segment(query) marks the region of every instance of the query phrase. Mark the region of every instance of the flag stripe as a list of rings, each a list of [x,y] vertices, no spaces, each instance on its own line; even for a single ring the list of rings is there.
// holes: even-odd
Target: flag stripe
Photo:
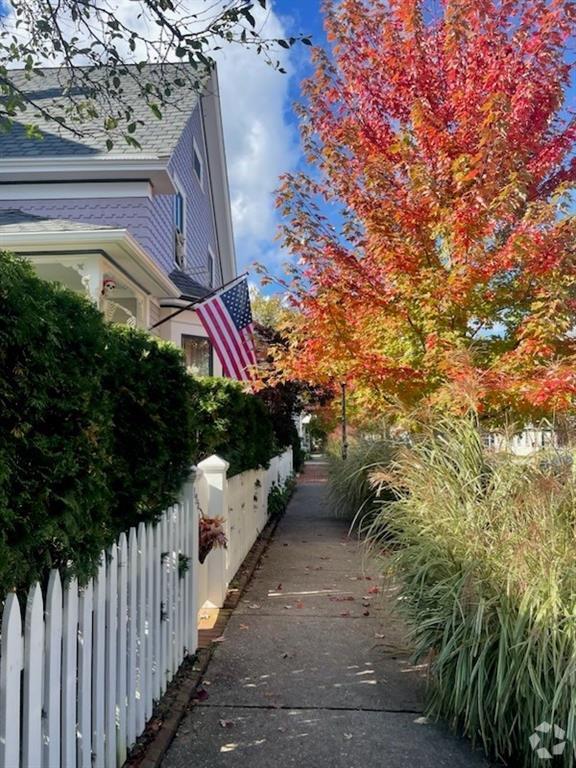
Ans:
[[[212,326],[210,319],[205,311],[204,307],[198,307],[196,310],[198,316],[203,326],[206,331],[214,349],[222,365],[224,375],[231,376],[233,375],[228,366],[228,361],[220,349],[219,344],[218,335],[216,331]]]
[[[240,366],[243,375],[247,365],[247,361],[245,351],[239,340],[241,335],[235,328],[225,307],[219,302],[214,305],[215,312],[217,313],[224,328],[227,328],[227,340],[233,348]],[[245,378],[244,374],[241,378]]]
[[[255,365],[256,361],[255,356],[253,339],[252,328],[252,323],[240,332],[240,335],[249,361],[248,365]]]
[[[223,342],[221,329],[213,322],[211,315],[207,312],[208,307],[202,307],[202,312],[198,311],[201,320],[208,334],[216,352],[222,364],[224,374],[231,377],[236,377],[237,374],[233,367],[232,361]]]
[[[213,329],[214,337],[213,343],[220,357],[222,355],[226,359],[228,370],[228,375],[233,375],[237,378],[241,378],[242,371],[234,353],[228,343],[226,330],[222,328],[219,322],[219,318],[215,315],[211,306],[212,302],[208,302],[205,306],[205,310]]]

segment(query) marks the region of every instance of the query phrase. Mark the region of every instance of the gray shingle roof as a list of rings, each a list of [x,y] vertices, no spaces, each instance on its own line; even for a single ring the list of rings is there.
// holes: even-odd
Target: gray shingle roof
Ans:
[[[87,224],[65,219],[56,219],[30,214],[17,209],[0,210],[0,246],[2,237],[11,234],[46,232],[68,232],[91,231],[106,231],[116,229],[114,227],[96,224]]]
[[[181,292],[184,298],[193,298],[191,299],[203,298],[208,295],[211,291],[207,288],[196,281],[184,272],[180,270],[173,270],[169,275],[170,280],[174,283]]]
[[[104,98],[99,99],[97,106],[100,111],[99,117],[88,118],[76,126],[69,118],[69,123],[82,133],[81,137],[51,121],[47,121],[40,112],[31,105],[21,114],[7,133],[0,133],[0,159],[17,158],[80,156],[86,157],[108,153],[105,140],[109,137],[114,140],[113,155],[137,157],[143,154],[159,157],[170,157],[198,99],[198,93],[191,87],[192,79],[189,68],[182,64],[147,65],[140,80],[158,83],[173,81],[182,74],[188,85],[175,88],[169,104],[162,107],[163,120],[154,116],[140,90],[135,66],[128,67],[129,73],[122,76],[123,100],[134,109],[132,119],[143,120],[145,125],[138,127],[134,135],[142,149],[131,147],[121,135],[127,124],[109,133],[103,130],[103,116],[117,112],[118,104],[106,105]],[[60,115],[67,98],[62,94],[68,78],[65,68],[43,69],[43,75],[34,74],[29,78],[24,70],[10,70],[10,79],[19,88],[27,93],[40,107]],[[37,126],[43,134],[43,140],[26,137],[25,126],[29,124]],[[76,87],[69,92],[72,98],[83,100],[82,88]],[[104,76],[102,72],[91,75]]]

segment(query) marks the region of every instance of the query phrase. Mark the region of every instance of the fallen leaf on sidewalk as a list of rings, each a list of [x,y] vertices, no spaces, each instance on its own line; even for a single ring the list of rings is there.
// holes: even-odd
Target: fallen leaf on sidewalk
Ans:
[[[377,594],[380,592],[380,588],[378,586],[374,585],[368,589],[368,594]]]
[[[375,638],[381,639],[385,637],[385,635],[381,633],[375,633]]]
[[[200,688],[197,688],[193,695],[193,699],[201,702],[206,700],[210,697],[209,696],[208,692],[203,688],[199,687]]]
[[[247,630],[249,629],[249,625],[244,624],[240,624],[239,628],[242,630]]]
[[[292,607],[292,605],[284,605],[284,609],[291,609]]]
[[[278,584],[278,585],[276,589],[276,591],[282,591],[283,585],[282,587],[282,583]]]
[[[230,720],[226,720],[221,719],[219,722],[220,726],[224,728],[230,728],[234,727],[234,722]]]
[[[370,612],[369,610],[365,610],[363,613],[363,616],[370,616]]]
[[[351,616],[350,612],[343,612],[339,615],[342,617],[349,617]]]
[[[353,738],[353,734],[349,733],[344,733],[344,738],[348,740],[352,739]]]
[[[298,609],[304,608],[304,604],[302,601],[298,601],[295,603],[295,607]]]
[[[213,639],[212,642],[215,643],[221,643],[225,641],[225,640],[224,636],[220,636],[218,637]]]

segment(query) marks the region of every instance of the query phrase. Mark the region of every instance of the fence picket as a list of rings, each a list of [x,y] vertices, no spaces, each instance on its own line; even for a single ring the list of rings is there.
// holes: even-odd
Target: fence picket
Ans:
[[[117,614],[118,592],[117,582],[118,574],[118,559],[117,546],[113,545],[110,550],[107,567],[106,592],[105,673],[105,763],[108,768],[116,768],[116,756],[117,752],[116,735],[116,697],[117,691],[116,687],[117,667]]]
[[[78,731],[77,754],[78,768],[91,768],[92,762],[92,727],[91,723],[92,679],[92,638],[93,584],[91,580],[81,591],[79,601],[78,657]]]
[[[199,539],[199,514],[197,500],[195,492],[197,476],[190,480],[187,490],[189,505],[189,548],[188,553],[190,558],[189,581],[190,618],[187,639],[188,650],[191,654],[195,653],[198,643],[198,619],[200,603],[200,591],[201,587],[200,576],[200,564],[198,559]]]
[[[105,707],[104,703],[105,671],[106,587],[106,565],[105,558],[103,555],[94,585],[93,602],[93,632],[92,637],[93,643],[92,664],[92,741],[93,763],[94,768],[104,768],[105,762]]]
[[[128,553],[128,599],[127,622],[128,627],[127,646],[127,746],[130,747],[135,742],[137,734],[136,727],[136,678],[137,656],[137,618],[136,614],[137,596],[137,544],[136,531],[133,527],[129,532]]]
[[[146,723],[152,715],[154,693],[153,695],[152,676],[152,671],[154,656],[154,644],[153,617],[155,608],[154,597],[153,568],[153,554],[154,550],[153,531],[153,526],[148,526],[146,532],[146,591],[147,595],[146,610],[146,640],[147,646],[146,651],[145,680],[146,684],[145,715]]]
[[[156,700],[160,698],[160,666],[161,644],[161,569],[162,565],[161,554],[161,525],[160,523],[152,529],[152,561],[153,579],[152,622],[153,644],[152,675],[152,682],[153,698]]]
[[[128,548],[126,536],[123,532],[119,537],[118,548],[118,605],[117,642],[117,668],[116,691],[117,713],[117,765],[121,765],[125,762],[127,751],[126,719],[127,711],[126,691],[127,683],[127,607],[128,585]]]
[[[9,593],[6,599],[2,616],[0,651],[0,765],[10,767],[19,765],[20,739],[20,728],[14,723],[14,714],[20,712],[20,680],[23,658],[22,627],[20,607],[15,593]]]
[[[44,743],[44,765],[48,768],[57,768],[60,764],[60,757],[61,735],[60,731],[61,709],[60,695],[61,673],[62,617],[62,593],[60,577],[58,571],[51,571],[49,579],[46,600],[45,634],[44,709],[45,714],[43,739]]]
[[[169,657],[168,661],[169,677],[170,681],[175,673],[176,637],[176,624],[177,586],[176,582],[177,578],[176,546],[175,537],[176,509],[174,506],[169,509],[169,551],[170,555],[169,560],[170,565],[169,578],[169,588],[168,601],[170,617],[169,630]]]
[[[77,753],[76,739],[77,723],[77,661],[78,639],[78,587],[76,579],[71,579],[64,589],[63,604],[62,672],[61,753],[62,768],[75,768]]]
[[[29,589],[26,607],[24,639],[24,649],[23,708],[22,757],[23,766],[41,765],[42,745],[42,698],[43,674],[44,618],[43,600],[40,586],[38,582]]]
[[[179,502],[175,508],[175,566],[176,598],[175,607],[176,611],[175,634],[175,655],[174,674],[177,670],[182,660],[182,632],[183,610],[183,588],[184,584],[181,560],[183,553],[181,537],[183,520],[183,511],[182,506]]]
[[[137,699],[136,715],[137,733],[142,732],[145,726],[146,674],[145,670],[147,658],[146,617],[146,605],[147,601],[145,564],[146,548],[146,531],[144,523],[139,524],[137,536],[138,545],[137,580]]]
[[[167,664],[168,654],[169,620],[168,599],[168,583],[169,563],[168,544],[167,525],[168,527],[167,515],[165,514],[162,519],[160,525],[161,531],[161,641],[160,666],[160,691],[162,695],[166,688],[168,670]]]

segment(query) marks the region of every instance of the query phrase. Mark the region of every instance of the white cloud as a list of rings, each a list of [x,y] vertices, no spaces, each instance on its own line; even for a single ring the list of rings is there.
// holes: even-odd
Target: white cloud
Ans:
[[[295,166],[298,159],[298,141],[294,127],[289,123],[286,112],[289,107],[289,80],[292,70],[287,52],[283,52],[282,63],[288,74],[282,74],[275,70],[253,51],[234,46],[217,53],[223,119],[231,194],[232,210],[239,265],[244,267],[259,257],[276,258],[277,250],[272,247],[277,221],[273,195],[281,173]],[[282,22],[272,9],[266,17],[264,10],[254,7],[258,27],[264,22],[263,33],[266,37],[283,38],[289,36]]]

